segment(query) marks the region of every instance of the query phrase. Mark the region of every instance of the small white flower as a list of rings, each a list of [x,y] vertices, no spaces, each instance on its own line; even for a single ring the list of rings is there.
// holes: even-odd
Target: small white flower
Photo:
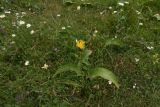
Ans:
[[[110,10],[113,9],[111,6],[109,8]]]
[[[63,27],[60,29],[64,30],[67,28]]]
[[[31,29],[30,34],[34,34],[35,32],[36,31],[32,30]]]
[[[13,34],[12,33],[12,37],[15,37],[17,35]]]
[[[113,11],[113,14],[116,14],[117,12],[118,11]]]
[[[113,37],[116,38],[117,38],[117,36]]]
[[[108,82],[111,86],[112,82],[112,81],[108,81]]]
[[[151,46],[149,46],[148,45],[147,49],[151,50],[155,48]]]
[[[141,13],[141,11],[140,13],[137,9],[136,12],[139,16]]]
[[[31,24],[27,24],[26,26],[27,28],[31,27]]]
[[[98,30],[95,30],[94,33],[97,34],[98,32]]]
[[[143,26],[143,23],[139,23],[140,26]]]
[[[124,3],[119,2],[118,5],[120,6],[124,6]]]
[[[3,14],[1,15],[0,16],[1,19],[6,17],[5,14]]]
[[[22,12],[22,15],[26,15],[26,12]]]
[[[104,12],[100,12],[100,15],[104,14],[102,13]]]
[[[49,66],[46,64],[44,64],[43,67],[40,68],[44,69],[48,69]]]
[[[26,63],[23,65],[28,66],[29,65],[29,61],[28,60],[24,62]]]
[[[19,16],[19,13],[16,13],[16,16]]]
[[[15,41],[11,41],[10,44],[15,44]]]
[[[58,14],[57,13],[57,17],[60,17],[62,15]]]
[[[137,88],[135,87],[137,86],[133,85],[133,89]]]
[[[20,26],[25,24],[25,21],[20,20],[19,22],[18,20],[18,25]]]
[[[139,59],[137,58],[134,59],[136,60],[134,61],[139,62]]]
[[[10,14],[12,12],[5,10],[4,13],[6,14]]]
[[[137,84],[135,83],[133,86],[134,90],[135,89]]]
[[[66,26],[69,28],[71,28],[71,26]]]
[[[123,3],[128,4],[130,3],[127,1]]]
[[[77,10],[80,10],[82,8],[79,6],[77,6]]]

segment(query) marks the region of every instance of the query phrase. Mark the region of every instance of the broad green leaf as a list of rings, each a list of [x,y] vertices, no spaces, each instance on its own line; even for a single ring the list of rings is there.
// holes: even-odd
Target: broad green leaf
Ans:
[[[90,54],[91,56],[92,51],[90,50],[84,50],[83,54],[82,55],[82,63],[87,64],[85,65],[89,65],[89,60],[88,62],[89,58]]]
[[[94,69],[89,71],[89,76],[92,78],[99,77],[99,76],[103,78],[113,82],[116,86],[118,89],[120,85],[119,86],[118,80],[115,74],[109,70],[104,68],[98,67]]]
[[[121,41],[117,39],[108,39],[106,42],[104,47],[111,45],[122,46],[125,44]]]
[[[53,76],[54,77],[58,74],[68,71],[70,71],[75,72],[78,76],[82,75],[81,72],[80,66],[79,68],[77,65],[72,64],[68,64],[66,65],[60,66],[60,67]]]

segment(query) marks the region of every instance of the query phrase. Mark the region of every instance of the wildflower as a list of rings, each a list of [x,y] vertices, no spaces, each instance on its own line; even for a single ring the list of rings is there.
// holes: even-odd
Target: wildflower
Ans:
[[[112,8],[110,5],[109,9],[111,10]]]
[[[123,3],[128,4],[130,3],[126,1],[126,2]]]
[[[118,5],[120,6],[124,6],[124,3],[119,2]]]
[[[22,15],[26,15],[26,12],[22,12]]]
[[[139,62],[139,59],[137,58],[134,59],[136,60],[134,61]]]
[[[100,12],[100,15],[104,14],[102,13],[104,12]]]
[[[62,15],[58,14],[57,13],[57,17],[60,17]]]
[[[45,63],[43,67],[40,68],[44,69],[48,69],[49,66],[46,64]]]
[[[108,82],[111,86],[112,82],[112,81],[108,81]]]
[[[80,10],[82,8],[79,6],[77,6],[77,10]]]
[[[76,46],[77,48],[84,49],[85,47],[85,41],[81,40],[76,40]]]
[[[151,50],[155,48],[151,46],[149,46],[148,45],[147,49]]]
[[[15,44],[15,41],[11,41],[10,44]]]
[[[113,11],[113,14],[116,14],[117,12],[118,11]]]
[[[25,24],[25,21],[20,20],[19,22],[18,20],[18,25],[20,26]]]
[[[31,30],[30,34],[34,34],[36,32],[33,30]]]
[[[133,86],[134,90],[136,87],[136,82]]]
[[[0,15],[1,20],[3,18],[5,18],[5,14],[4,14]]]
[[[137,9],[136,12],[139,16],[141,13],[141,11],[140,13]]]
[[[95,34],[98,33],[98,30],[95,30],[94,32]]]
[[[140,26],[143,26],[143,23],[139,23]]]
[[[65,30],[67,28],[63,27],[62,26],[62,30]]]
[[[12,33],[12,37],[15,37],[17,35],[13,34]]]
[[[4,13],[9,14],[12,12],[5,10]]]
[[[31,27],[31,24],[27,24],[26,26],[27,28]]]
[[[28,60],[24,62],[26,63],[23,65],[28,66],[29,65],[29,61]]]

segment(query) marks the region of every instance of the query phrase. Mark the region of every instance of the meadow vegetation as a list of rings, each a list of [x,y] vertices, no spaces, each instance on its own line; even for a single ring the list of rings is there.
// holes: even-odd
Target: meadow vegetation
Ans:
[[[76,0],[0,0],[0,106],[3,107],[159,107],[160,105],[160,0]],[[104,72],[108,72],[113,78],[108,77],[108,74],[104,74]],[[101,74],[92,73],[100,70]],[[97,67],[102,67],[95,70],[89,70]],[[97,74],[96,78],[92,78],[95,74]],[[78,65],[78,70],[76,65]]]

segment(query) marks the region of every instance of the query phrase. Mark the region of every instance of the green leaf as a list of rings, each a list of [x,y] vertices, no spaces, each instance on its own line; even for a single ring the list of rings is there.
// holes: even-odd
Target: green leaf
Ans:
[[[114,73],[107,69],[99,67],[98,67],[94,69],[89,71],[89,76],[92,78],[99,77],[99,76],[103,78],[111,81],[115,84],[118,89],[120,85],[119,86],[118,80]]]
[[[66,65],[60,66],[60,67],[53,76],[54,77],[58,74],[68,71],[76,72],[77,75],[80,76],[82,75],[81,72],[80,66],[79,68],[77,65],[72,64],[68,64]]]
[[[125,45],[124,44],[123,42],[117,39],[108,39],[106,42],[104,47],[112,45],[121,46]]]
[[[84,50],[83,54],[82,55],[82,63],[87,64],[85,65],[89,65],[89,60],[88,62],[89,58],[90,54],[91,56],[92,51],[90,50]]]

